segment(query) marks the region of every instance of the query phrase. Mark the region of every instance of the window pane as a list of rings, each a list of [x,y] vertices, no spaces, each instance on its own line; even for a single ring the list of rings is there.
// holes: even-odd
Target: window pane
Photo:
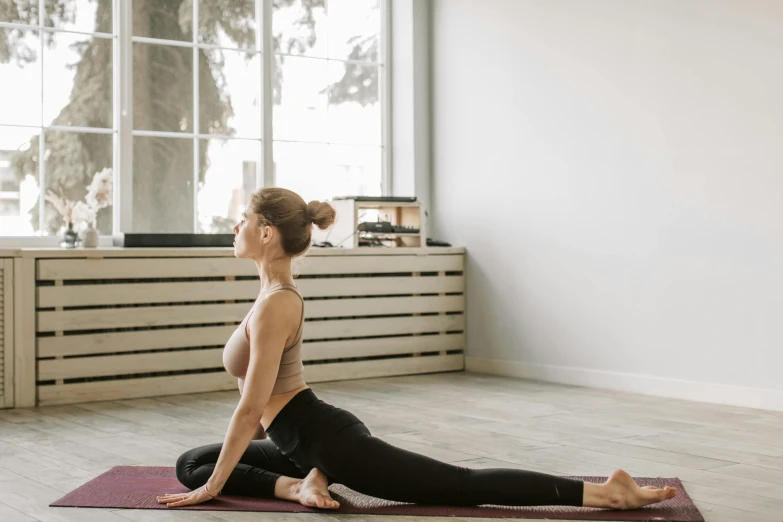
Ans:
[[[154,232],[167,233],[190,233],[194,232],[193,173],[193,140],[184,138],[164,138],[135,136],[133,140],[133,171],[132,230],[123,230],[122,232],[150,233]]]
[[[198,199],[199,233],[231,233],[251,195],[256,190],[261,152],[261,142],[248,140],[200,140],[202,180],[199,185]]]
[[[378,78],[380,69],[376,66],[364,66],[351,63],[330,61],[329,66],[330,79],[328,141],[339,143],[381,145],[381,106],[379,102]]]
[[[307,201],[314,199],[322,200],[343,195],[370,195],[377,196],[381,194],[381,147],[351,147],[330,145],[295,143],[275,143],[274,150],[276,185],[298,192]]]
[[[376,63],[378,60],[379,36],[381,27],[380,16],[379,0],[329,0],[328,5],[329,40],[328,45],[330,58],[363,61]]]
[[[206,134],[229,135],[246,138],[260,138],[262,129],[261,66],[261,55],[239,51],[217,50],[204,50],[202,63],[208,64],[210,74],[201,74],[199,104],[200,109],[199,118],[200,132]]]
[[[254,49],[256,41],[256,19],[255,0],[200,0],[199,5],[199,42],[226,47],[236,47],[246,49]]]
[[[111,168],[113,164],[113,135],[56,131],[45,131],[45,177],[46,189],[54,192],[69,201],[86,203],[87,189],[96,174],[106,168]],[[45,233],[55,234],[60,231],[64,223],[63,218],[51,203],[47,202],[45,216]],[[96,224],[101,234],[112,234],[112,205],[101,208],[92,207],[96,212]],[[85,224],[81,218],[87,218],[83,213],[74,215],[74,225],[77,230]]]
[[[37,207],[39,197],[38,182],[38,129],[0,126],[0,236],[20,236],[33,235],[38,228]],[[33,210],[36,216],[33,220]]]
[[[37,31],[0,28],[0,46],[7,42],[10,52],[11,59],[6,63],[0,61],[0,124],[35,125],[41,125],[41,68],[39,52],[40,42]]]
[[[0,22],[7,22],[34,25],[39,26],[39,0],[0,0]]]
[[[192,41],[193,9],[192,0],[149,0],[143,1],[135,0],[133,7],[132,34],[136,36],[183,41]]]
[[[272,25],[274,52],[297,55],[326,57],[326,25],[325,0],[310,0],[301,2],[294,0],[286,0],[273,2]]]
[[[318,144],[275,142],[273,149],[275,180],[276,186],[285,188],[295,191],[307,201],[318,198],[323,199],[321,195],[327,193],[331,196],[332,191],[330,181],[325,171],[326,161],[326,145]]]
[[[193,52],[191,48],[185,48],[161,45],[133,43],[133,115],[134,129],[179,132],[193,132]],[[210,70],[202,71],[202,75],[211,75]]]
[[[68,125],[107,128],[112,128],[112,102],[113,98],[112,83],[112,39],[96,38],[66,33],[56,33],[52,35],[51,45],[44,48],[44,125]]]
[[[75,2],[46,2],[45,25],[65,30],[84,32],[97,32],[112,33],[112,2],[108,0],[79,0]]]
[[[284,57],[280,68],[281,84],[280,95],[273,109],[273,134],[275,138],[283,140],[314,141],[326,141],[327,93],[327,61],[319,59]]]
[[[331,195],[359,195],[380,196],[382,187],[381,173],[382,169],[382,151],[380,147],[330,145],[327,149],[327,174],[333,194]]]

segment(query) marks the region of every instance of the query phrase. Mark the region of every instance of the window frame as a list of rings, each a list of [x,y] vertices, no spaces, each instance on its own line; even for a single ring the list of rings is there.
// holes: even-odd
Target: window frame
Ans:
[[[199,43],[199,2],[210,0],[193,0],[193,40],[188,42],[133,36],[132,31],[133,0],[112,0],[112,33],[84,32],[45,26],[45,0],[39,0],[38,26],[4,22],[0,22],[0,28],[12,28],[38,31],[41,74],[43,83],[44,54],[44,33],[67,33],[112,40],[113,121],[111,129],[55,125],[44,125],[43,100],[43,87],[41,102],[41,121],[39,126],[4,124],[0,121],[0,126],[23,127],[37,130],[40,140],[38,165],[39,205],[43,208],[45,204],[45,133],[49,130],[71,132],[111,134],[113,138],[113,173],[112,236],[100,236],[100,246],[111,246],[113,237],[121,234],[123,230],[132,230],[133,202],[133,137],[138,136],[189,139],[194,143],[194,159],[193,166],[194,186],[198,187],[200,139],[249,140],[260,143],[256,181],[256,187],[274,186],[274,155],[272,77],[276,53],[272,53],[272,0],[255,0],[256,32],[255,46],[252,50]],[[222,49],[233,51],[253,52],[261,57],[260,81],[262,102],[260,138],[254,138],[200,134],[199,113],[199,66],[198,53],[200,49]],[[133,107],[132,76],[134,43],[175,46],[193,49],[193,132],[178,132],[133,130]],[[355,62],[378,67],[381,128],[381,173],[382,195],[392,194],[391,144],[390,39],[391,28],[390,0],[378,0],[380,13],[379,53],[377,63]],[[0,235],[0,246],[50,247],[59,245],[60,238],[55,235],[9,236]],[[198,231],[198,190],[194,190],[193,234]],[[327,56],[311,58],[333,61],[352,62]],[[45,213],[40,212],[38,228],[42,231]],[[283,140],[287,142],[329,144],[331,142],[315,142]],[[340,143],[349,146],[370,146],[360,144]],[[329,0],[324,0],[327,12]]]
[[[118,86],[116,82],[116,67],[113,67],[113,83],[112,88],[113,110],[113,121],[112,128],[100,128],[77,126],[45,125],[44,100],[44,90],[43,86],[45,69],[44,50],[44,33],[69,34],[112,40],[112,66],[116,65],[118,42],[116,9],[121,0],[112,0],[112,33],[78,31],[46,26],[46,11],[45,0],[38,0],[38,25],[29,25],[0,21],[0,28],[37,31],[41,88],[41,98],[40,102],[41,118],[39,125],[4,124],[0,120],[0,126],[34,129],[38,132],[39,144],[38,167],[37,177],[39,188],[38,202],[39,208],[38,226],[41,231],[45,224],[45,181],[46,165],[45,161],[46,143],[45,136],[47,131],[87,133],[108,134],[113,135],[113,157],[112,161],[113,183],[117,183],[117,154],[118,141],[116,104],[118,92]],[[0,236],[0,246],[15,246],[19,244],[30,247],[40,246],[45,247],[57,246],[61,239],[57,236]],[[114,232],[116,225],[115,216],[113,216],[112,225]],[[116,207],[116,189],[113,194],[114,198],[113,207]],[[112,208],[115,215],[117,208]],[[102,243],[107,243],[105,238]]]

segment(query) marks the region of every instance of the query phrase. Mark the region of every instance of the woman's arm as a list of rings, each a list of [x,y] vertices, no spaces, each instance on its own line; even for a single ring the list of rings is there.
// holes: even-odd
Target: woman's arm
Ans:
[[[255,433],[252,438],[252,440],[266,439],[267,437],[265,430],[262,424],[260,422]],[[238,380],[238,386],[240,395],[244,394],[243,393],[244,383],[244,378],[239,377]]]
[[[293,303],[293,298],[299,299],[290,292],[276,292],[263,299],[249,321],[250,339],[250,354],[249,365],[239,403],[231,419],[222,449],[213,472],[207,484],[208,491],[215,496],[221,490],[260,426],[260,421],[265,407],[271,395],[277,376],[285,343],[294,325],[299,323],[300,311]]]

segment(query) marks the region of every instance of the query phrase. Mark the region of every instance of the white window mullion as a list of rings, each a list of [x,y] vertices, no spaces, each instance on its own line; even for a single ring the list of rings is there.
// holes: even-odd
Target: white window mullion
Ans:
[[[251,49],[240,47],[232,47],[216,44],[209,44],[198,42],[166,39],[138,36],[133,36],[132,41],[136,43],[141,43],[153,45],[158,45],[170,47],[181,47],[190,48],[196,45],[199,49],[210,50],[223,50],[253,54],[259,51],[255,49]],[[99,35],[102,33],[96,33]]]
[[[114,129],[110,128],[85,127],[77,126],[50,125],[45,129],[50,130],[66,132],[76,132],[92,134],[110,134],[114,133]]]
[[[323,80],[326,86],[326,120],[325,139],[326,143],[324,145],[327,159],[332,152],[329,142],[332,135],[331,131],[332,127],[332,123],[330,119],[330,108],[332,95],[330,85],[331,60],[329,60],[330,56],[330,42],[332,21],[329,3],[329,0],[324,0],[324,8],[326,16],[325,39],[326,76]]]
[[[115,29],[117,33],[118,48],[117,53],[116,79],[119,85],[119,98],[117,102],[120,106],[118,121],[118,157],[114,160],[119,170],[114,177],[114,181],[117,188],[114,192],[114,231],[124,233],[133,231],[133,120],[132,64],[133,52],[131,37],[132,25],[132,0],[115,0]]]
[[[263,117],[262,144],[263,155],[262,172],[262,186],[267,187],[275,186],[275,179],[273,153],[273,99],[272,76],[274,61],[272,29],[272,5],[271,0],[260,0],[263,6],[262,19],[262,35],[263,39],[262,50],[262,82],[261,87],[262,91],[263,109],[262,113]]]
[[[121,138],[120,130],[122,105],[121,101],[122,68],[120,64],[120,51],[121,45],[119,35],[120,19],[120,0],[113,0],[112,5],[113,22],[112,27],[114,38],[112,44],[112,109],[112,130],[115,131],[113,138],[113,151],[112,170],[113,174],[112,215],[112,236],[117,235],[120,231],[120,198],[119,194],[120,180],[119,176],[120,168],[120,160]]]
[[[328,60],[345,64],[351,64],[365,66],[377,66],[380,62],[374,62],[340,58],[335,58],[327,56],[296,54],[281,52],[276,52],[276,56],[290,57],[308,60]]]
[[[393,195],[393,190],[391,140],[392,133],[391,108],[391,93],[390,70],[391,58],[390,53],[391,15],[390,17],[391,0],[380,0],[379,8],[381,9],[380,18],[381,22],[380,45],[378,59],[380,63],[378,67],[378,80],[380,84],[381,122],[382,172],[382,195]]]
[[[234,140],[257,141],[261,140],[257,137],[237,136],[221,134],[198,134],[190,132],[164,131],[146,130],[137,129],[132,131],[134,136],[154,137],[183,139],[192,139],[196,137],[200,139],[221,140]],[[92,132],[101,132],[101,129],[92,129]]]
[[[21,23],[5,22],[0,21],[0,29],[18,29],[22,30],[35,29],[39,29],[45,33],[71,34],[83,36],[88,36],[96,38],[100,38],[109,39],[114,38],[112,34],[100,32],[93,32],[77,31],[53,27],[48,27],[25,24]]]
[[[169,131],[161,131],[141,130],[137,129],[132,132],[133,136],[150,137],[174,138],[177,139],[192,139],[196,136],[194,133],[190,133]]]
[[[193,21],[192,36],[193,50],[192,48],[193,64],[193,133],[194,133],[193,146],[193,233],[197,233],[199,229],[198,210],[198,192],[200,175],[199,154],[200,142],[198,135],[200,130],[199,97],[199,49],[197,45],[198,41],[199,17],[199,0],[193,0],[192,5],[193,12],[192,17]]]
[[[46,144],[45,140],[44,123],[44,90],[43,86],[44,78],[44,35],[43,28],[45,24],[45,0],[39,0],[39,39],[40,81],[41,96],[40,100],[41,116],[39,135],[39,158],[38,162],[39,170],[39,231],[41,235],[45,234],[45,208],[46,185],[45,166],[44,162],[45,158],[45,148]]]
[[[263,37],[268,33],[264,29],[264,0],[255,0],[255,25],[256,29],[255,40],[255,50],[261,53],[261,70],[258,72],[260,76],[259,80],[262,96],[262,103],[260,115],[261,121],[261,132],[262,140],[256,165],[256,179],[255,187],[256,189],[264,186],[264,163],[266,155],[266,147],[265,149],[266,138],[264,134],[267,112],[264,94],[265,90],[264,83],[265,76],[264,72],[266,65],[267,55],[271,54],[271,50],[265,47]]]

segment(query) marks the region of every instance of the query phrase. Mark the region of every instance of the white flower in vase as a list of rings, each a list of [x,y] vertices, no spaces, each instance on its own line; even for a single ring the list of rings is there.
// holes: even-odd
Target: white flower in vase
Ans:
[[[94,222],[95,214],[89,206],[84,201],[78,201],[73,207],[71,215],[75,227],[82,224],[86,225]]]
[[[73,210],[76,205],[73,201],[67,200],[60,196],[49,190],[45,196],[45,200],[51,203],[62,217],[66,225],[69,223],[73,223]]]
[[[85,198],[86,203],[97,215],[97,211],[112,204],[113,177],[111,168],[106,168],[101,171],[96,173],[87,189],[87,194]]]

